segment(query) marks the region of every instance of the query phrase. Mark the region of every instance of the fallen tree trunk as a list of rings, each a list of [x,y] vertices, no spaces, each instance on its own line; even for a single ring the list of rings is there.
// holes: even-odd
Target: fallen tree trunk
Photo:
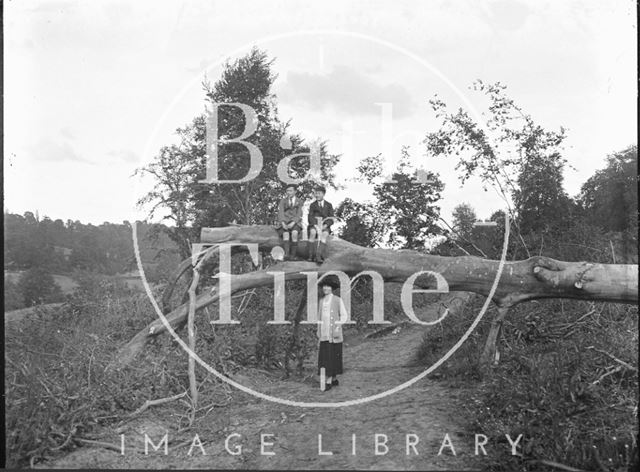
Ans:
[[[417,251],[365,248],[332,236],[327,246],[327,260],[321,265],[304,261],[279,262],[264,270],[230,276],[232,293],[256,287],[273,285],[275,277],[267,272],[282,271],[286,280],[306,279],[305,271],[316,271],[320,275],[330,271],[343,271],[351,277],[365,270],[378,272],[386,282],[404,282],[417,271],[433,271],[441,274],[448,283],[450,291],[474,292],[488,297],[501,262],[471,256],[447,257],[424,254]],[[528,300],[547,298],[561,298],[628,303],[638,303],[638,266],[588,263],[584,262],[564,262],[541,256],[536,256],[522,261],[505,262],[501,278],[492,300],[502,310]],[[257,244],[260,251],[268,251],[282,243],[272,226],[238,226],[218,228],[202,228],[201,243],[242,245]],[[112,366],[126,365],[141,351],[148,340],[167,330],[159,318],[148,325],[119,351]],[[188,314],[188,302],[165,315],[174,330],[184,325]],[[219,300],[218,288],[214,287],[209,293],[200,294],[196,301],[196,309],[201,309]],[[421,288],[434,288],[431,281],[418,278],[414,284]],[[304,257],[306,251],[306,244],[303,240],[298,247]]]

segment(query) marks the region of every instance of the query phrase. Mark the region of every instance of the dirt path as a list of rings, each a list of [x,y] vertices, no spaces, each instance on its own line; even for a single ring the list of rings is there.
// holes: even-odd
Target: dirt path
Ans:
[[[119,446],[121,441],[119,434],[124,434],[127,448],[144,448],[144,433],[157,445],[166,432],[169,440],[169,454],[149,448],[149,456],[127,450],[125,455],[102,448],[82,448],[43,466],[71,468],[176,468],[377,469],[468,469],[474,466],[474,435],[464,431],[465,408],[462,404],[460,390],[436,381],[424,379],[408,388],[386,398],[355,406],[336,408],[313,408],[291,407],[258,399],[233,389],[233,404],[223,408],[216,408],[200,419],[191,430],[176,431],[176,415],[185,408],[175,404],[155,408],[114,430],[105,431],[100,440]],[[281,380],[265,375],[249,378],[242,375],[237,380],[260,391],[286,399],[310,402],[334,402],[360,398],[389,389],[411,378],[424,369],[414,364],[413,355],[422,338],[422,329],[408,324],[397,332],[363,342],[344,342],[345,373],[340,379],[340,385],[327,392],[321,392],[315,378]],[[375,455],[374,434],[386,435],[388,450],[386,454]],[[272,434],[264,440],[274,443],[265,450],[276,455],[261,455],[260,434]],[[230,438],[229,449],[234,450],[239,444],[243,447],[240,455],[231,455],[225,449],[225,439],[232,434],[240,434]],[[407,453],[406,434],[415,434],[419,442]],[[188,456],[190,446],[197,432],[207,456],[196,446]],[[446,433],[449,437],[457,455],[447,447],[438,455]],[[319,455],[318,436],[322,434],[322,449],[334,455]],[[352,438],[355,433],[356,454],[352,455]],[[380,445],[379,453],[386,449]]]

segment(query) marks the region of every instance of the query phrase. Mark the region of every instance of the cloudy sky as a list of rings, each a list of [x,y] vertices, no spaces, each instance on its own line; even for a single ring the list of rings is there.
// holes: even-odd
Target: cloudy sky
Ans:
[[[636,20],[634,1],[510,0],[456,1],[326,1],[322,2],[266,1],[18,1],[4,1],[4,209],[13,212],[38,211],[41,216],[101,223],[145,218],[134,203],[146,186],[131,175],[163,145],[174,141],[173,132],[203,110],[202,79],[216,80],[226,59],[239,57],[256,44],[275,58],[280,116],[308,139],[327,139],[330,152],[343,155],[338,172],[346,188],[327,197],[336,203],[347,195],[366,199],[370,189],[350,182],[356,162],[377,152],[396,157],[400,146],[409,145],[415,164],[439,171],[446,185],[442,207],[446,216],[456,204],[469,201],[483,218],[504,204],[491,192],[482,192],[476,181],[461,188],[450,160],[431,162],[419,142],[436,125],[426,103],[436,93],[454,107],[463,107],[471,113],[482,104],[467,87],[476,79],[502,82],[519,105],[547,129],[568,128],[565,156],[574,168],[566,171],[566,188],[573,196],[594,170],[602,167],[605,156],[636,142]]]

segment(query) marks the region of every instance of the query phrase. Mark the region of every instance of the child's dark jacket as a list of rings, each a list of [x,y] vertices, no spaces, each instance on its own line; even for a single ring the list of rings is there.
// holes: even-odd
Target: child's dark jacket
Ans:
[[[293,197],[291,202],[289,197],[285,197],[280,200],[278,207],[278,222],[283,222],[289,223],[293,221],[300,225],[302,224],[303,206],[303,201],[297,197]]]
[[[328,202],[323,200],[322,208],[319,204],[317,200],[312,202],[309,208],[308,219],[308,223],[310,227],[311,227],[317,223],[317,218],[320,217],[323,219],[329,217],[333,217],[334,213],[333,206]],[[329,227],[331,226],[333,222],[332,220],[328,220],[325,224]]]

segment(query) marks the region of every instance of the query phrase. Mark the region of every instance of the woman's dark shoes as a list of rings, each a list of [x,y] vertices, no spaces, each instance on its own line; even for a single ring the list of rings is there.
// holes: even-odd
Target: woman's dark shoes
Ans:
[[[332,386],[339,386],[339,382],[338,379],[333,379],[331,383]]]

